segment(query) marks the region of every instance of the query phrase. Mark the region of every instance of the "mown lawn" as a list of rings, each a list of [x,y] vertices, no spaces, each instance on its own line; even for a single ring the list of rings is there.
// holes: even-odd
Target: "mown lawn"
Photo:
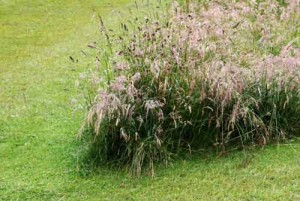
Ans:
[[[0,0],[0,163],[0,200],[300,200],[300,141],[296,140],[287,144],[270,146],[247,153],[247,160],[242,152],[233,153],[227,157],[219,158],[212,156],[194,156],[187,160],[175,161],[172,166],[167,169],[158,167],[154,179],[145,176],[140,179],[132,179],[125,173],[100,168],[98,173],[86,176],[82,175],[77,169],[76,162],[76,133],[81,124],[82,116],[81,112],[73,113],[74,109],[71,100],[77,93],[74,84],[80,73],[86,70],[84,55],[79,52],[85,50],[88,43],[99,37],[96,13],[100,13],[107,23],[117,25],[115,21],[117,14],[112,8],[119,10],[127,10],[133,1],[127,0],[110,0],[45,1],[39,0],[31,1],[27,0],[19,1]],[[70,55],[80,62],[76,65],[69,59]]]

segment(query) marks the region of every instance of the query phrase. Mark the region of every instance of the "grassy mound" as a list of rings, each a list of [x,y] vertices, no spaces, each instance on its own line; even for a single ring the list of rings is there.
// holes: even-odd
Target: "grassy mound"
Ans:
[[[300,53],[299,44],[300,6],[295,0],[285,4],[270,0],[261,2],[250,1],[233,3],[229,1],[202,3],[189,3],[187,8],[173,3],[168,13],[161,17],[145,18],[142,23],[137,19],[132,26],[122,25],[123,34],[111,36],[102,23],[102,30],[107,40],[108,50],[103,60],[96,59],[96,71],[91,74],[91,92],[96,96],[90,103],[85,125],[79,134],[88,152],[88,158],[96,164],[111,163],[120,167],[127,166],[133,175],[140,175],[143,167],[148,167],[151,174],[154,174],[153,166],[155,162],[168,163],[174,154],[186,151],[191,152],[200,148],[214,147],[221,153],[225,153],[228,147],[232,146],[242,148],[246,145],[262,145],[290,138],[300,133]]]

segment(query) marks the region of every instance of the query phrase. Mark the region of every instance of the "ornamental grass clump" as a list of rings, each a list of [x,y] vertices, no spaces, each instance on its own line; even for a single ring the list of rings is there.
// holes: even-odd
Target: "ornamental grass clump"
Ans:
[[[89,157],[98,164],[108,163],[127,168],[134,175],[140,175],[143,168],[148,168],[151,174],[154,175],[154,163],[161,162],[167,164],[175,154],[213,147],[222,154],[230,147],[242,148],[246,145],[264,145],[293,137],[300,134],[300,51],[299,46],[300,28],[300,7],[298,1],[292,0],[283,5],[273,0],[265,1],[244,1],[238,2],[226,1],[199,3],[190,2],[188,11],[174,2],[169,13],[160,19],[145,18],[144,23],[136,23],[131,33],[127,26],[122,23],[123,34],[111,38],[110,42],[114,44],[112,50],[117,53],[109,57],[111,79],[105,79],[101,82],[93,83],[95,98],[90,105],[85,125],[79,134],[88,146]]]

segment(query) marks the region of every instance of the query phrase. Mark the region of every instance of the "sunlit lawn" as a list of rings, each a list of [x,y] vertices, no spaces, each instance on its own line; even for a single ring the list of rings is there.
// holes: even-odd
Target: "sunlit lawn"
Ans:
[[[127,10],[130,0],[116,0],[112,2],[108,0],[48,1],[37,0],[33,1],[26,0],[20,1],[0,0],[0,200],[300,200],[300,141],[259,149],[248,153],[249,164],[242,152],[233,153],[227,157],[221,158],[199,155],[186,160],[175,161],[172,166],[167,169],[158,166],[154,180],[146,176],[139,179],[133,179],[129,177],[125,173],[102,169],[96,174],[84,176],[77,171],[75,158],[76,152],[76,133],[81,124],[82,116],[78,113],[73,113],[74,109],[70,101],[76,94],[74,83],[80,73],[85,70],[84,55],[79,52],[86,48],[87,44],[99,37],[96,13],[101,15],[108,24],[116,24],[114,20],[117,14],[111,10]],[[69,58],[70,55],[79,60],[79,65],[74,65]]]

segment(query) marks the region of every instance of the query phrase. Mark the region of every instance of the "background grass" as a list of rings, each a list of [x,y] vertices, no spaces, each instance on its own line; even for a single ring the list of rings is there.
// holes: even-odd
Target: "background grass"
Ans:
[[[83,176],[78,172],[74,161],[77,147],[75,138],[82,119],[80,114],[71,115],[74,109],[70,103],[76,92],[74,82],[80,73],[85,70],[84,60],[80,50],[85,48],[88,43],[99,36],[95,13],[100,13],[107,23],[116,25],[115,20],[116,13],[112,12],[112,8],[126,10],[133,1],[125,0],[117,0],[112,2],[107,0],[98,1],[94,0],[84,1],[48,1],[34,0],[12,1],[0,0],[0,138],[0,200],[183,200],[300,200],[300,140],[288,144],[268,147],[264,150],[258,150],[247,153],[247,157],[242,153],[236,153],[224,158],[194,156],[190,160],[174,162],[171,168],[156,171],[157,177],[153,179],[146,177],[137,180],[130,178],[125,174],[101,168],[96,175]],[[81,60],[75,65],[69,59],[70,55]]]

